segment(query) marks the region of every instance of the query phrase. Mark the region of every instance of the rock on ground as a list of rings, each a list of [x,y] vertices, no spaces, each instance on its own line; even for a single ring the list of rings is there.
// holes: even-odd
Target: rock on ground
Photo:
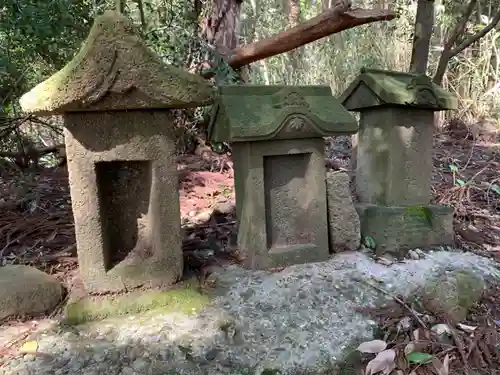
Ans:
[[[0,268],[0,320],[13,316],[32,316],[44,313],[50,311],[56,307],[62,300],[64,291],[61,283],[53,277],[32,267],[21,265],[7,265]]]
[[[363,281],[371,282],[395,295],[409,296],[414,288],[425,285],[429,279],[455,269],[466,269],[481,278],[495,275],[497,271],[491,260],[470,254],[441,251],[427,254],[425,259],[411,260],[385,267],[359,252],[343,253],[326,262],[291,266],[277,273],[263,271],[253,272],[232,266],[218,274],[216,291],[218,296],[207,306],[188,315],[158,312],[108,320],[70,327],[63,326],[37,334],[39,356],[30,355],[13,360],[0,370],[1,375],[16,373],[33,373],[44,375],[82,374],[87,375],[182,374],[235,375],[260,375],[266,370],[280,369],[283,375],[314,374],[343,358],[347,349],[363,340],[371,339],[374,322],[357,312],[356,307],[376,306],[390,299]]]
[[[486,284],[482,277],[468,270],[462,270],[460,269],[447,272],[426,283],[420,294],[425,297],[425,304],[426,308],[437,316],[443,318],[443,320],[450,321],[457,323],[466,318],[469,311],[481,298],[486,289]]]
[[[334,252],[354,250],[358,249],[360,242],[360,220],[351,197],[350,188],[350,179],[347,173],[343,172],[327,172],[326,178],[327,184],[328,217],[330,237],[330,246]]]

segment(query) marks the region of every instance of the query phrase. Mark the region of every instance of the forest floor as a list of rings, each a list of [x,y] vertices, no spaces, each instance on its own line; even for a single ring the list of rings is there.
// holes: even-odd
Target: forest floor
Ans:
[[[31,265],[57,277],[67,285],[75,275],[78,267],[67,172],[66,168],[58,168],[22,175],[17,172],[3,172],[0,181],[0,205],[2,212],[0,219],[0,265],[13,264]],[[464,132],[451,131],[441,133],[435,137],[433,182],[432,189],[434,203],[450,204],[456,208],[455,226],[456,236],[456,247],[500,261],[500,144],[482,142],[471,139]],[[180,208],[184,230],[183,250],[191,255],[203,243],[210,242],[210,248],[225,250],[234,240],[236,223],[233,215],[229,214],[223,223],[210,221],[200,226],[190,225],[197,216],[221,204],[234,204],[233,173],[229,159],[224,169],[214,168],[220,161],[220,156],[209,156],[205,153],[202,157],[191,155],[179,157],[179,174]],[[453,359],[457,370],[465,364],[484,369],[484,374],[500,373],[500,351],[487,353],[479,342],[493,340],[500,344],[500,288],[495,284],[470,315],[466,323],[475,327],[476,335],[466,330],[459,331],[449,349],[433,349],[442,361],[446,357]],[[395,298],[395,309],[371,312],[388,336],[406,314],[401,309],[401,302]],[[416,374],[432,374],[431,365],[422,364]],[[398,337],[402,344],[410,338]],[[206,262],[205,258],[194,261]]]

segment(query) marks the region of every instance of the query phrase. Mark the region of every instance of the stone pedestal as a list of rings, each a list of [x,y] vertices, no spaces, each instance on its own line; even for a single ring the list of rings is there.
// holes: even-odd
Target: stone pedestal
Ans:
[[[450,94],[431,82],[427,76],[375,70],[364,70],[345,92],[340,100],[348,110],[360,112],[360,129],[358,135],[356,177],[356,191],[360,203],[357,209],[360,215],[362,236],[373,238],[379,251],[398,252],[408,248],[453,244],[453,208],[430,205],[431,197],[430,192],[434,123],[434,112],[456,108],[456,99]]]
[[[193,107],[213,102],[213,89],[200,77],[171,66],[165,65],[151,52],[134,32],[133,26],[127,18],[114,12],[106,12],[96,19],[88,37],[78,54],[60,71],[22,97],[21,104],[25,111],[41,115],[62,114],[65,128],[64,132],[80,274],[89,293],[127,291],[139,287],[167,287],[181,279],[183,269],[181,243],[177,168],[175,160],[175,140],[170,109]]]
[[[301,263],[324,261],[329,257],[329,248],[323,136],[354,133],[357,129],[356,121],[331,95],[330,88],[321,86],[301,87],[271,86],[230,86],[221,88],[219,101],[216,106],[210,129],[211,140],[217,142],[232,142],[235,177],[237,217],[239,222],[238,241],[239,248],[246,255],[245,264],[253,270]]]
[[[361,232],[363,236],[370,236],[375,240],[377,253],[381,254],[387,252],[402,256],[409,249],[419,248],[424,249],[439,245],[451,245],[454,241],[453,218],[454,211],[453,207],[438,205],[406,206],[392,206],[361,204],[355,205],[361,221]]]

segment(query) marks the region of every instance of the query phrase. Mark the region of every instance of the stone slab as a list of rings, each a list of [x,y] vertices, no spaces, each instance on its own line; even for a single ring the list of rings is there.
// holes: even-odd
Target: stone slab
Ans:
[[[434,113],[429,110],[402,108],[385,108],[367,109],[361,113],[360,128],[357,145],[356,186],[356,192],[361,203],[376,204],[391,206],[426,204],[430,204],[430,190],[432,167],[432,156],[434,124]]]
[[[329,257],[327,212],[324,155],[324,142],[322,138],[235,143],[232,150],[235,173],[235,184],[237,215],[239,221],[238,246],[246,258],[245,265],[250,268],[255,269],[283,266],[299,263],[324,261]]]
[[[326,178],[327,188],[328,219],[329,225],[330,252],[351,251],[358,250],[360,243],[360,220],[351,196],[350,182],[350,178],[348,174],[344,172],[327,172]]]
[[[391,207],[375,205],[357,204],[356,208],[360,217],[362,238],[369,236],[375,240],[377,254],[390,253],[396,254],[405,253],[408,249],[418,248],[423,249],[438,245],[452,245],[454,241],[453,219],[454,207],[438,205],[418,206],[407,206]]]

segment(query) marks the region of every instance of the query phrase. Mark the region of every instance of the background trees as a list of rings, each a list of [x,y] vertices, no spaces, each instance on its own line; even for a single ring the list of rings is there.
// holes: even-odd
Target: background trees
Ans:
[[[397,10],[400,18],[390,22],[376,23],[344,31],[290,52],[253,63],[243,72],[246,81],[257,84],[330,84],[335,93],[340,93],[359,71],[362,66],[401,70],[425,71],[446,88],[459,94],[461,106],[458,116],[470,122],[480,117],[500,118],[499,84],[500,80],[500,0],[471,0],[467,3],[448,0],[362,0],[355,2],[356,6]],[[168,63],[182,66],[198,72],[207,67],[207,61],[221,62],[223,55],[238,45],[260,40],[284,30],[319,14],[332,6],[332,0],[128,0],[124,3],[124,12],[132,18],[148,44]],[[112,0],[89,0],[81,1],[59,0],[4,0],[0,8],[0,117],[18,115],[17,100],[21,94],[57,70],[72,57],[86,35],[95,15],[104,9],[116,6]]]

